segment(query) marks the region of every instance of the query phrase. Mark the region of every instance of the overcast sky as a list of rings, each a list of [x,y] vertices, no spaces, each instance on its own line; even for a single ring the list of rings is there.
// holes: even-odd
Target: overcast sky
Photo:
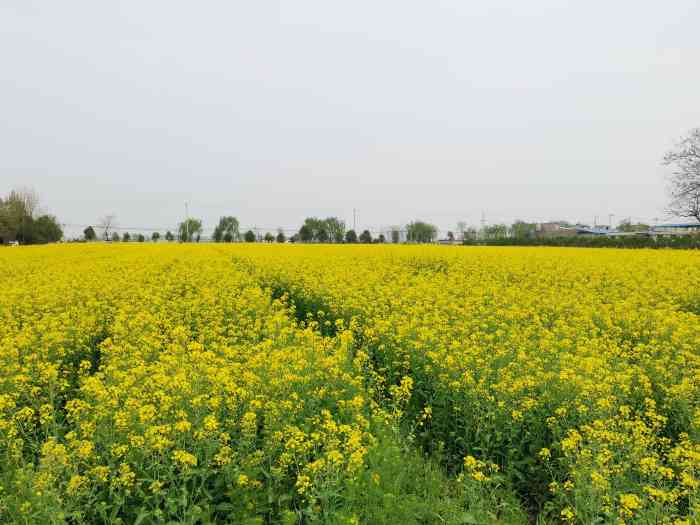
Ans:
[[[115,213],[121,226],[169,228],[184,216],[184,204],[211,229],[222,214],[237,215],[244,226],[297,228],[305,216],[339,216],[352,224],[353,208],[358,208],[358,228],[397,224],[419,217],[451,230],[460,218],[477,225],[483,210],[487,222],[557,219],[607,222],[609,213],[643,219],[662,217],[665,199],[663,153],[690,128],[700,126],[700,4],[697,0],[463,1],[340,1],[236,2],[3,0],[0,4],[0,194],[16,186],[34,186],[45,207],[67,224],[91,224],[107,213]]]

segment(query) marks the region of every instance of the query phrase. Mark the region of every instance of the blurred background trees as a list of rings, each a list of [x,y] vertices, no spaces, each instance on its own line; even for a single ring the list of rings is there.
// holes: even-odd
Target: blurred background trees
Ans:
[[[40,212],[39,205],[39,199],[35,191],[31,189],[14,189],[6,197],[0,197],[0,243],[17,242],[21,244],[41,244],[60,241],[63,237],[63,230],[55,216]]]

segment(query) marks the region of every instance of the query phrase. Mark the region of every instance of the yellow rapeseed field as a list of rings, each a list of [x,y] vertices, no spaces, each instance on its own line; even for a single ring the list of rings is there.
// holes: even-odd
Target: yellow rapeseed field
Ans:
[[[0,522],[33,524],[268,523],[454,523],[700,524],[700,254],[685,251],[377,246],[97,244],[0,249]]]

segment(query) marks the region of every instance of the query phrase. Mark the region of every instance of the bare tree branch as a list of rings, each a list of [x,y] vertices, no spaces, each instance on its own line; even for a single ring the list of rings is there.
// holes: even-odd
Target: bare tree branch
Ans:
[[[667,212],[680,217],[694,218],[700,223],[700,128],[695,128],[689,132],[688,136],[683,138],[677,145],[675,149],[668,152],[664,157],[663,164],[675,168],[669,179],[669,194],[670,200]]]

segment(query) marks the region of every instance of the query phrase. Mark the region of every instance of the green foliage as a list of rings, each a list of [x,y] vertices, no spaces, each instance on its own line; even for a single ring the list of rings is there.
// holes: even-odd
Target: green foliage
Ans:
[[[137,241],[140,242],[145,242],[145,236],[141,233],[137,235]]]
[[[325,226],[328,232],[328,236],[330,241],[336,243],[342,243],[344,239],[345,229],[345,223],[336,217],[329,217],[325,219]]]
[[[504,239],[508,237],[508,227],[504,224],[494,224],[485,226],[482,231],[484,238],[491,240],[496,239]]]
[[[373,431],[379,442],[369,453],[368,467],[359,480],[349,488],[345,513],[356,516],[360,524],[393,525],[398,524],[411,525],[434,524],[467,525],[524,525],[528,523],[528,516],[522,509],[516,495],[503,486],[498,486],[485,490],[481,484],[469,479],[458,480],[447,476],[441,465],[442,460],[422,454],[402,431],[377,424]]]
[[[172,232],[168,230],[165,235],[165,240],[169,242],[173,241],[175,237],[174,238],[174,234]]]
[[[276,238],[276,242],[279,243],[283,243],[287,240],[286,239],[285,235],[282,229],[279,229]]]
[[[255,234],[252,230],[249,230],[244,234],[244,238],[245,242],[251,243],[256,242],[256,238]]]
[[[433,225],[418,220],[407,225],[407,239],[409,242],[420,243],[429,243],[434,241],[437,235],[437,228]]]
[[[92,226],[88,226],[88,227],[84,229],[83,233],[85,241],[92,241],[96,240],[97,235],[93,227]]]
[[[158,232],[153,232],[151,236],[151,240],[154,242],[158,242],[158,241],[160,238],[160,233]]]
[[[215,229],[213,235],[213,240],[216,242],[231,242],[240,240],[239,223],[238,218],[231,216],[225,216],[220,218],[219,223]]]
[[[642,232],[647,231],[651,228],[648,224],[640,223],[632,223],[630,219],[625,219],[618,225],[617,230],[624,232]]]
[[[537,223],[529,223],[521,221],[517,221],[512,224],[510,230],[512,237],[519,238],[517,239],[534,237],[536,233],[537,229]]]
[[[368,230],[364,230],[361,234],[359,238],[359,241],[363,243],[367,243],[368,244],[372,242],[372,236],[370,231]]]
[[[342,243],[345,233],[345,223],[336,217],[329,217],[325,219],[319,219],[314,217],[310,217],[305,220],[299,231],[299,240],[302,242],[310,242],[314,241],[324,243],[329,242]]]
[[[275,241],[275,237],[272,233],[268,232],[267,232],[264,237],[264,241],[270,243]]]
[[[464,245],[520,246],[582,247],[595,248],[643,248],[660,249],[664,248],[677,249],[700,249],[700,236],[696,235],[672,236],[662,236],[654,237],[645,235],[618,237],[601,235],[597,236],[590,235],[551,237],[540,237],[519,239],[513,238],[489,239],[481,240],[465,239]]]
[[[178,233],[179,238],[181,242],[191,242],[197,238],[201,234],[202,230],[202,224],[201,220],[193,218],[189,218],[186,220],[179,224]]]
[[[131,240],[131,236],[129,232],[125,232],[122,236],[122,241],[125,242],[130,242]]]
[[[353,230],[348,230],[345,236],[345,241],[348,243],[356,243],[358,242],[358,238],[356,232]]]
[[[0,198],[0,243],[17,241],[23,244],[42,244],[60,241],[64,235],[62,229],[55,216],[50,215],[37,216],[36,211],[38,207],[38,198],[32,190],[13,190],[5,199]]]
[[[26,223],[26,227],[23,232],[25,244],[43,244],[60,241],[64,235],[61,227],[54,216],[48,215],[42,215],[35,220],[27,219]]]
[[[300,242],[309,242],[314,239],[314,234],[312,229],[308,225],[304,224],[300,229],[298,233],[298,238]]]

